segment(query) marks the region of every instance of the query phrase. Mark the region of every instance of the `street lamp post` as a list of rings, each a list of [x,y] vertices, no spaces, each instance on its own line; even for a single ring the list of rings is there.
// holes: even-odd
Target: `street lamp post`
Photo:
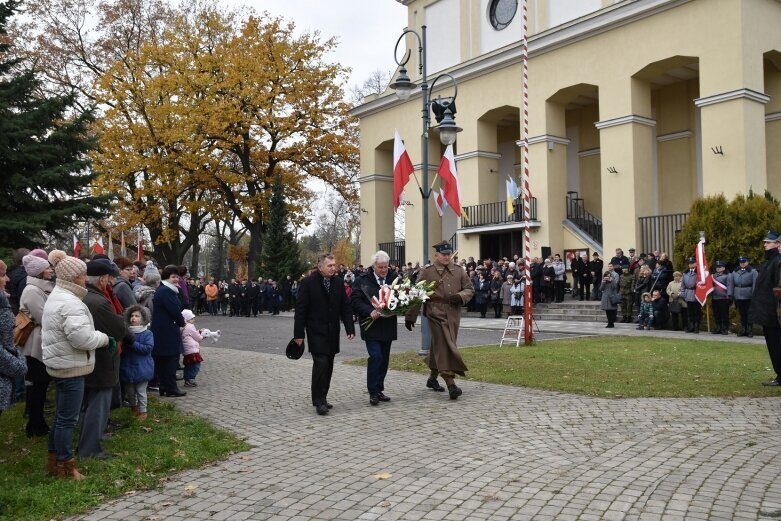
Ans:
[[[394,51],[394,59],[399,67],[399,74],[395,81],[390,86],[401,101],[409,98],[416,86],[410,79],[405,66],[412,55],[409,49],[400,61],[397,57],[399,45],[407,34],[414,34],[418,41],[419,71],[421,76],[422,120],[422,133],[421,137],[422,157],[421,173],[422,181],[420,190],[423,201],[422,208],[422,232],[423,260],[424,266],[429,247],[429,215],[428,200],[432,191],[428,181],[428,151],[429,131],[431,122],[430,111],[434,112],[441,143],[449,146],[455,142],[457,133],[463,130],[456,126],[454,118],[456,111],[455,100],[457,96],[457,82],[452,75],[445,73],[438,75],[432,83],[430,89],[427,81],[426,58],[426,26],[422,25],[420,34],[411,29],[405,29],[397,41]],[[431,95],[437,82],[443,78],[448,78],[452,81],[454,88],[454,93],[452,97],[431,99]],[[421,315],[421,327],[422,341],[420,355],[428,352],[430,345],[430,332],[426,318]]]

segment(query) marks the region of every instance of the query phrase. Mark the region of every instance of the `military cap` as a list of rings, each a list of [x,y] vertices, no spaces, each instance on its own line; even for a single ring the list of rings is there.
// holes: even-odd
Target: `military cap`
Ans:
[[[715,264],[716,267],[726,267],[726,262],[719,260],[717,260]]]
[[[452,245],[447,241],[442,241],[432,246],[436,252],[441,253],[451,253],[453,250]]]
[[[739,256],[738,262],[741,263],[745,262],[749,262],[749,258],[745,256],[741,256],[740,258]]]
[[[771,230],[769,231],[768,231],[766,236],[763,240],[763,242],[779,242],[779,237],[781,236],[778,232]]]
[[[300,359],[303,354],[304,350],[304,341],[300,345],[294,341],[296,340],[292,338],[286,347],[286,354],[287,358],[294,360]]]
[[[687,262],[690,264],[696,263],[696,260],[694,256],[688,258]]]
[[[636,251],[635,248],[629,248],[628,251],[630,252],[634,252]]]

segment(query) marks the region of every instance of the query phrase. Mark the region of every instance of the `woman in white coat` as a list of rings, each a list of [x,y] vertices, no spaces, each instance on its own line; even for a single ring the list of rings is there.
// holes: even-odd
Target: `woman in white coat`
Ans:
[[[77,469],[72,447],[74,429],[78,419],[85,388],[84,377],[93,371],[95,362],[94,350],[107,345],[112,348],[107,334],[95,330],[92,316],[82,300],[86,295],[86,264],[79,259],[67,256],[64,251],[54,250],[49,255],[49,261],[54,268],[57,278],[55,286],[44,307],[42,325],[42,357],[48,373],[56,385],[56,410],[54,423],[49,433],[48,456],[48,471],[51,475],[78,480],[84,479]],[[116,350],[116,342],[112,341],[113,347]]]

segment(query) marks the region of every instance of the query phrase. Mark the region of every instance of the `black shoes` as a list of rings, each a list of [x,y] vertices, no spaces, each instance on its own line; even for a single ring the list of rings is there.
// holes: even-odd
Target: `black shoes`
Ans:
[[[452,385],[448,385],[448,390],[450,399],[452,400],[456,400],[459,396],[463,394],[463,392],[459,387],[454,384],[450,384]]]
[[[377,394],[370,394],[370,405],[375,406],[379,404],[380,400],[379,395]]]
[[[438,392],[444,392],[445,390],[439,383],[436,379],[428,379],[426,383],[426,387],[430,389],[434,390]]]
[[[168,391],[160,390],[160,396],[177,397],[181,397],[186,395],[187,393],[177,388],[178,389],[176,389],[172,391]]]
[[[385,396],[383,392],[379,392],[377,395],[379,399],[379,401],[383,402],[387,402],[391,401],[391,398],[386,395]]]
[[[770,387],[781,386],[781,381],[780,381],[777,379],[774,380],[765,382],[762,382],[762,385],[768,387]]]
[[[316,410],[318,415],[327,415],[329,411],[328,405],[324,404],[321,404],[316,406]]]

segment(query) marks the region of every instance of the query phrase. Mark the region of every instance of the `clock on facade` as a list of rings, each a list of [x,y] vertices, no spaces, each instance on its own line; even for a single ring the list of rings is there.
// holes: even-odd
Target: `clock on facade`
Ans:
[[[491,0],[489,7],[489,19],[492,26],[497,30],[501,30],[507,27],[513,19],[517,11],[518,1],[516,0]]]

